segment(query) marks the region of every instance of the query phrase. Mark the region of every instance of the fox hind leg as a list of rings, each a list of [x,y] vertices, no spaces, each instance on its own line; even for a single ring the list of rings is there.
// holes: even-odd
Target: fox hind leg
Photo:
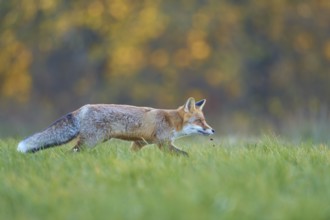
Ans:
[[[87,147],[91,148],[95,146],[98,143],[94,142],[94,139],[92,138],[88,138],[84,136],[80,135],[78,136],[78,140],[76,144],[72,149],[73,152],[79,152],[84,149],[83,148]]]
[[[80,137],[78,137],[78,140],[76,144],[72,149],[72,152],[80,152],[82,149],[82,147],[84,143],[83,139]]]
[[[137,151],[141,150],[144,146],[148,144],[149,143],[147,143],[144,141],[136,141],[132,142],[131,146],[131,150],[133,151]]]

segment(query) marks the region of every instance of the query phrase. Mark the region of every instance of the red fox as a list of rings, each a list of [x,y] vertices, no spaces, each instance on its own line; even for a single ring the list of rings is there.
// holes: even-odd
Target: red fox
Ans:
[[[173,143],[175,139],[185,136],[197,134],[206,135],[214,134],[215,131],[206,123],[202,110],[206,102],[205,99],[195,102],[195,98],[189,98],[184,105],[172,110],[158,109],[125,105],[107,104],[84,105],[79,109],[68,114],[59,119],[43,131],[26,138],[18,144],[17,150],[23,153],[34,152],[66,143],[76,138],[77,142],[72,151],[78,151],[84,146],[93,147],[98,143],[114,138],[130,141],[133,141],[131,147],[132,151],[137,151],[148,144],[155,144],[161,149],[168,150],[173,153],[188,156],[186,152],[179,149]]]

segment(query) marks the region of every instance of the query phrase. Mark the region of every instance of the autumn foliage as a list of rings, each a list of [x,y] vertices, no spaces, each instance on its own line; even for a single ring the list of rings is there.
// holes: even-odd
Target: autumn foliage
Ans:
[[[13,111],[18,115],[32,115],[38,112],[45,117],[59,115],[88,102],[124,103],[162,107],[175,107],[189,96],[209,99],[207,110],[214,115],[229,114],[241,122],[248,116],[265,117],[276,123],[299,112],[317,113],[330,107],[330,4],[328,0],[308,1],[272,0],[268,1],[252,0],[211,0],[207,1],[193,0],[168,1],[162,0],[145,0],[141,1],[125,0],[79,0],[75,1],[59,0],[13,0],[0,2],[0,107],[1,111],[0,120],[11,120]],[[41,111],[52,112],[47,115]]]

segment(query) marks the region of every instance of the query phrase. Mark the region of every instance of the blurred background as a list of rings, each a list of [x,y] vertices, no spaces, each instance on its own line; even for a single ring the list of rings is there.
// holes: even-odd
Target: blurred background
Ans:
[[[217,131],[217,135],[257,135],[270,132],[290,137],[324,141],[329,140],[330,88],[330,0],[268,0],[139,0],[0,0],[0,137],[22,137],[44,128],[57,118],[88,103],[121,103],[162,108],[175,108],[191,96],[197,99],[206,98],[205,114],[209,122]]]

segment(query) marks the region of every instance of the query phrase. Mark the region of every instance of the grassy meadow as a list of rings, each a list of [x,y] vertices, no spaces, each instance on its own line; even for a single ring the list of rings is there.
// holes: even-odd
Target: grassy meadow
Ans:
[[[265,136],[259,139],[251,140],[221,139],[215,137],[213,142],[206,138],[188,138],[178,141],[177,145],[190,153],[190,158],[167,155],[151,145],[136,153],[129,152],[129,142],[112,141],[101,144],[95,148],[78,153],[71,153],[69,144],[63,147],[50,149],[33,154],[24,155],[16,152],[17,139],[0,139],[0,219],[115,219],[237,219],[330,219],[330,145],[306,143],[294,144],[275,137]]]

